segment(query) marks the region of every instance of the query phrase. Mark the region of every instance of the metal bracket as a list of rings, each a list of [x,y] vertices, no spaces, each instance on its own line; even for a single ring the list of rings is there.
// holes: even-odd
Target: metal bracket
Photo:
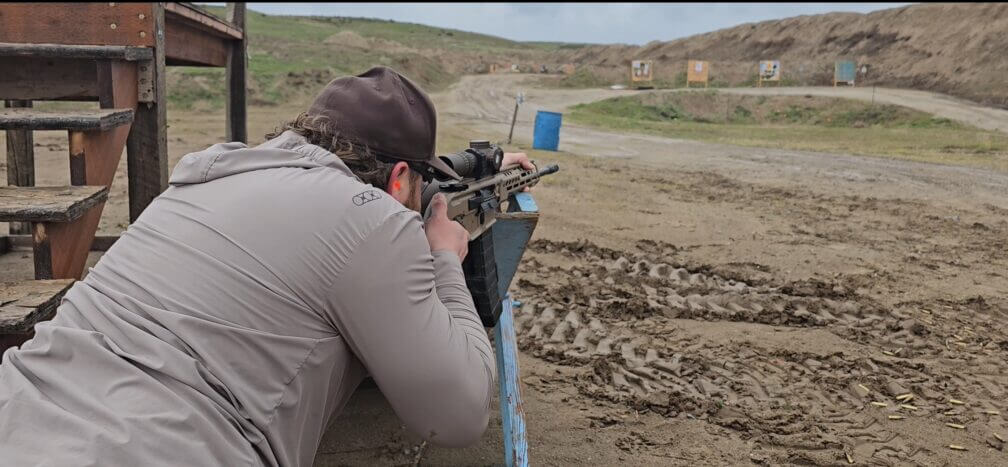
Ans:
[[[156,97],[154,87],[154,64],[153,60],[146,60],[137,62],[138,72],[138,102],[152,103],[156,101]]]

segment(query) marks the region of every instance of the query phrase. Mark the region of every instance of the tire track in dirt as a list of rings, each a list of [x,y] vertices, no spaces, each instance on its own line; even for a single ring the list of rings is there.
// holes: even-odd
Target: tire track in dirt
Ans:
[[[514,319],[521,349],[553,363],[581,368],[575,384],[581,395],[673,417],[683,414],[730,429],[768,449],[767,462],[808,462],[830,465],[851,457],[881,463],[932,463],[940,446],[919,441],[897,425],[909,419],[926,424],[957,424],[971,427],[960,443],[985,444],[984,433],[1004,432],[1008,374],[1004,310],[986,304],[944,303],[966,322],[986,323],[985,330],[961,328],[959,322],[935,318],[946,314],[919,312],[921,304],[907,303],[888,309],[837,284],[810,282],[782,284],[714,274],[709,267],[676,264],[674,247],[647,241],[637,245],[644,253],[613,251],[586,243],[566,243],[538,240],[532,244],[530,259],[523,264],[518,290],[525,303]],[[825,331],[849,342],[851,348],[815,349],[716,339],[684,332],[684,322],[758,323],[780,329]],[[949,399],[968,400],[968,405],[950,405]]]

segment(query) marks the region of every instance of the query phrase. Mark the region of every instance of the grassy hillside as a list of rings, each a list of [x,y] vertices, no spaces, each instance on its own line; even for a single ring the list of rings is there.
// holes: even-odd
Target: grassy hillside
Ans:
[[[407,23],[363,18],[282,16],[268,15],[249,10],[247,18],[249,36],[250,104],[267,105],[312,95],[334,77],[362,72],[374,65],[390,66],[403,73],[431,92],[446,88],[463,74],[486,72],[491,63],[530,62],[562,48],[580,47],[576,45],[537,42],[521,43],[493,36]],[[216,107],[223,104],[224,70],[219,68],[174,67],[169,70],[168,81],[171,103],[185,108]],[[221,18],[225,15],[223,7],[202,7]]]
[[[656,41],[642,46],[517,42],[493,36],[385,20],[338,17],[270,16],[250,11],[248,17],[250,65],[250,103],[264,105],[309,96],[335,76],[358,73],[378,64],[394,67],[432,91],[444,89],[464,74],[484,73],[494,64],[504,69],[515,63],[529,73],[544,64],[553,71],[562,64],[575,64],[576,74],[543,82],[563,87],[600,87],[628,81],[628,69],[631,59],[655,59],[656,88],[683,87],[687,59],[702,59],[711,62],[711,87],[755,85],[758,59],[781,59],[783,85],[831,85],[834,60],[845,58],[870,67],[867,76],[859,76],[859,85],[874,84],[942,92],[983,103],[1008,108],[1008,87],[1004,86],[1008,65],[1008,33],[1008,4],[983,4],[920,4],[863,14],[839,13],[802,16],[742,25],[667,42]],[[223,93],[223,70],[206,68],[172,68],[168,74],[172,103],[186,107],[220,106]],[[222,17],[222,7],[205,7]]]

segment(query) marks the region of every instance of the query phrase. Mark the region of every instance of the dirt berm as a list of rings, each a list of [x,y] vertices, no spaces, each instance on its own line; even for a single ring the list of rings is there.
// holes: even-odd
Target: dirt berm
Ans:
[[[995,106],[1008,107],[1008,87],[1004,86],[1008,65],[1008,33],[1008,3],[986,4],[926,4],[883,10],[868,14],[834,13],[751,23],[667,42],[654,41],[641,47],[624,45],[603,45],[578,48],[561,48],[553,57],[557,62],[574,63],[608,80],[624,80],[631,59],[654,59],[656,79],[672,82],[684,80],[687,59],[709,60],[713,79],[717,83],[732,85],[755,82],[757,61],[762,60],[780,60],[785,83],[808,85],[832,84],[833,65],[836,59],[849,59],[869,66],[867,74],[859,83],[937,91]]]

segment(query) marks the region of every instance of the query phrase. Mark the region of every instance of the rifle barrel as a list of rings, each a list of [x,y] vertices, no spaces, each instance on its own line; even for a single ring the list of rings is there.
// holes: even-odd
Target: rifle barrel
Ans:
[[[554,164],[538,171],[538,175],[541,176],[547,175],[555,173],[559,171],[559,168],[557,164]]]

